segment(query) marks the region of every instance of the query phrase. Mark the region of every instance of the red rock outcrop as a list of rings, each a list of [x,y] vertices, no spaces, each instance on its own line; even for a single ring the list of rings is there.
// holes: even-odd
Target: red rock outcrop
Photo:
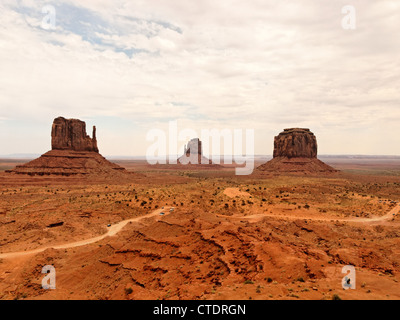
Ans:
[[[129,173],[125,169],[107,160],[99,154],[96,137],[96,128],[93,126],[93,136],[91,139],[86,133],[86,126],[85,122],[75,119],[66,119],[59,117],[54,120],[51,133],[52,141],[52,150],[44,154],[40,157],[23,165],[18,166],[13,170],[8,172],[18,174],[25,174],[33,176],[38,175],[60,175],[64,176],[79,175],[94,175],[98,176],[107,175],[115,177],[119,172],[125,174]]]
[[[294,129],[286,129],[274,138],[274,148],[273,157],[282,157],[293,158],[297,157],[312,158],[317,158],[317,143],[315,135],[308,129],[292,128]]]
[[[309,129],[295,128],[286,129],[274,138],[274,146],[273,159],[257,168],[256,172],[279,173],[331,173],[338,171],[318,159],[317,158],[317,141],[315,136]]]
[[[96,134],[96,128],[97,127],[93,126],[93,134],[91,139],[86,133],[86,125],[83,121],[76,119],[67,119],[60,117],[54,120],[52,127],[52,131],[51,135],[52,139],[52,150],[63,150],[84,151],[88,151],[99,152],[97,145]]]
[[[202,151],[202,143],[198,138],[194,138],[188,142],[187,146],[185,145],[184,151],[184,155],[182,156],[178,159],[178,163],[183,164],[209,164],[213,163],[207,158],[203,156]]]

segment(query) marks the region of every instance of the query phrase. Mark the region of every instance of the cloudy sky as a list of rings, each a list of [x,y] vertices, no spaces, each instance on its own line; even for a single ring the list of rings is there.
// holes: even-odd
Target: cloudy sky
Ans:
[[[317,135],[320,154],[400,154],[400,0],[297,1],[273,0],[232,1],[226,0],[98,0],[82,1],[0,0],[0,155],[18,153],[43,153],[50,149],[50,133],[52,120],[58,116],[83,119],[89,126],[97,125],[100,152],[105,155],[144,155],[151,142],[146,141],[146,133],[153,128],[167,129],[169,121],[177,120],[179,129],[255,129],[255,154],[271,154],[274,136],[287,127],[308,127]],[[342,27],[344,5],[353,5],[356,10],[356,30],[347,30]],[[55,8],[55,29],[42,28],[48,14],[41,11],[48,4]]]

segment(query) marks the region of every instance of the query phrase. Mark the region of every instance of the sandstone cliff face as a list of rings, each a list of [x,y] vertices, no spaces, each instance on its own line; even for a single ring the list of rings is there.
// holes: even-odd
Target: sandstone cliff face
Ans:
[[[93,127],[93,135],[91,139],[86,132],[86,125],[83,121],[76,119],[67,119],[60,117],[54,120],[52,127],[52,131],[51,135],[52,139],[52,150],[63,150],[82,151],[86,151],[99,152],[97,145],[96,134],[96,126]]]
[[[291,129],[286,129],[274,138],[274,150],[273,157],[302,158],[317,158],[317,143],[315,135],[308,129],[293,128]]]

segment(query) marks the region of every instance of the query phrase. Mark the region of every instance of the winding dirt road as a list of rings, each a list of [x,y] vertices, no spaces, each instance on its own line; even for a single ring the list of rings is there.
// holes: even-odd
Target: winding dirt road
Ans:
[[[360,218],[354,217],[350,218],[322,217],[318,217],[318,218],[306,216],[282,215],[259,214],[244,216],[233,216],[217,215],[218,217],[222,217],[230,219],[236,219],[247,220],[250,222],[256,222],[261,220],[267,217],[280,219],[301,220],[328,221],[350,222],[363,223],[369,223],[384,222],[389,220],[396,215],[400,213],[400,203],[393,208],[386,214],[382,216],[378,217],[370,218]]]
[[[157,216],[163,211],[166,215],[170,213],[170,207],[166,207],[163,209],[158,209],[148,214],[119,222],[109,227],[107,233],[99,236],[75,242],[52,246],[48,246],[28,251],[13,252],[0,254],[0,259],[9,259],[24,256],[40,253],[48,249],[65,249],[88,245],[104,239],[104,238],[114,236],[118,233],[130,222],[138,222],[145,219]],[[373,218],[344,218],[338,219],[334,217],[321,218],[309,217],[305,216],[305,217],[286,215],[276,215],[260,214],[245,216],[231,216],[218,215],[216,216],[230,219],[236,219],[247,220],[250,222],[256,222],[261,220],[266,217],[295,220],[302,219],[318,221],[336,221],[345,222],[368,223],[384,222],[391,219],[396,215],[400,213],[400,204],[398,204],[386,214],[382,216]]]
[[[162,209],[158,209],[148,214],[119,222],[109,227],[107,232],[105,234],[95,237],[75,242],[58,245],[52,246],[48,246],[28,251],[13,252],[0,254],[0,259],[9,259],[29,255],[36,254],[44,251],[48,249],[66,249],[71,248],[88,245],[99,241],[105,239],[103,238],[114,236],[122,230],[128,223],[133,222],[138,222],[145,219],[157,216],[162,217],[158,215],[163,211],[167,216],[170,212],[170,207],[165,207]]]

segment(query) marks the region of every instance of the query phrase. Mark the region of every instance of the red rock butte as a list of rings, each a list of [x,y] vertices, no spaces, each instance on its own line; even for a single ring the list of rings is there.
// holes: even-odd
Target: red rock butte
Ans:
[[[207,158],[203,156],[202,149],[202,142],[197,138],[193,138],[195,139],[192,139],[188,142],[187,147],[185,144],[184,150],[184,154],[179,158],[178,159],[178,163],[183,164],[209,164],[213,163]]]
[[[291,129],[286,129],[274,138],[274,144],[273,159],[262,165],[257,168],[257,172],[280,173],[332,173],[338,171],[318,159],[317,158],[317,141],[315,136],[309,129],[301,128],[289,128]]]
[[[83,121],[76,119],[67,119],[60,117],[54,120],[52,127],[52,150],[63,150],[84,151],[88,151],[99,152],[97,145],[96,134],[96,128],[97,127],[93,126],[93,133],[91,139],[86,133],[86,125]]]
[[[60,117],[54,120],[52,127],[51,138],[52,150],[44,154],[40,157],[26,164],[19,166],[8,172],[16,174],[39,175],[60,175],[65,176],[94,174],[92,175],[114,174],[117,172],[128,173],[125,169],[107,160],[99,154],[96,137],[96,127],[93,127],[93,135],[91,139],[86,133],[86,123],[77,119],[67,119]]]

